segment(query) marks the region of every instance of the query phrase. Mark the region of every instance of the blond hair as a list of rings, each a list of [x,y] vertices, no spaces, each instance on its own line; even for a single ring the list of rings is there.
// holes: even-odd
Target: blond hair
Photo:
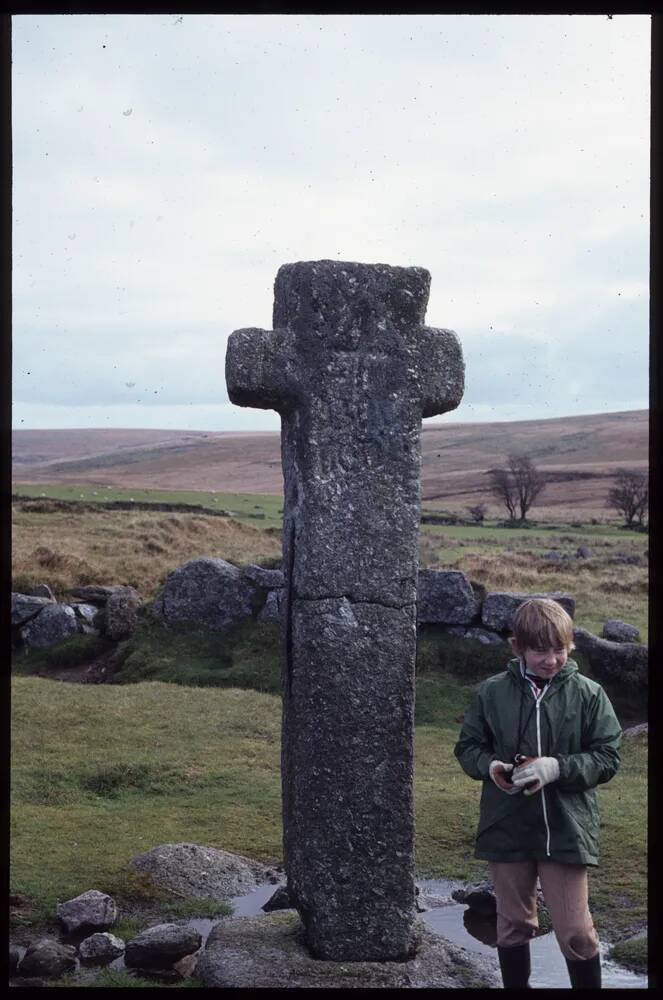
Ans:
[[[512,625],[514,645],[521,651],[528,649],[557,649],[563,647],[569,651],[574,648],[573,641],[573,621],[563,607],[554,600],[547,598],[531,598],[521,603],[514,616]]]

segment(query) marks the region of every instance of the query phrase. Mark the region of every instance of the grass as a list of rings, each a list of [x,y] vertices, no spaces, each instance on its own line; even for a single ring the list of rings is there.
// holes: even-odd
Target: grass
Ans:
[[[82,981],[75,976],[70,974],[50,984],[55,988],[79,988],[83,987],[96,988],[204,988],[204,984],[194,978],[175,983],[161,982],[135,975],[126,969],[103,968],[91,981]]]
[[[610,950],[610,957],[626,967],[631,969],[636,972],[646,974],[648,967],[648,942],[646,937],[643,937],[615,943]]]
[[[606,619],[618,618],[637,626],[643,643],[648,642],[648,589],[647,536],[622,530],[611,526],[589,526],[580,530],[570,530],[568,526],[544,530],[541,526],[525,531],[516,529],[423,525],[420,538],[420,564],[428,567],[451,568],[463,571],[473,580],[491,590],[505,590],[526,593],[568,591],[576,600],[576,624],[600,636]],[[589,547],[595,555],[587,559],[577,558],[576,553],[581,546]],[[544,558],[544,553],[556,551],[566,558],[557,563]],[[639,564],[627,564],[620,561],[623,556],[638,558]]]
[[[16,659],[12,692],[12,889],[23,901],[12,920],[31,934],[52,924],[55,902],[95,887],[116,896],[129,931],[142,929],[135,908],[157,908],[161,918],[204,914],[206,904],[169,897],[126,867],[128,859],[160,843],[186,840],[249,855],[272,865],[281,858],[279,640],[277,626],[248,623],[216,634],[203,629],[162,628],[144,608],[135,634],[116,649],[120,669],[112,686],[59,684],[27,674],[60,670],[110,653],[112,645],[84,635]],[[149,601],[169,572],[196,555],[216,555],[238,564],[278,561],[281,546],[277,528],[279,498],[260,498],[264,521],[156,511],[112,512],[88,506],[71,510],[14,508],[14,590],[48,582],[61,599],[75,583],[127,583]],[[618,553],[643,556],[648,538],[602,524],[577,528],[422,527],[420,542],[421,566],[454,566],[488,588],[527,592],[567,590],[577,599],[577,623],[599,634],[607,617],[619,617],[639,627],[646,642],[647,566],[616,563]],[[487,876],[486,865],[472,858],[480,787],[462,773],[452,751],[472,688],[482,677],[503,669],[507,648],[457,640],[430,626],[420,629],[417,656],[416,747],[416,857],[419,873],[468,881]],[[617,941],[646,922],[646,742],[631,739],[624,744],[622,768],[613,780],[599,789],[602,817],[602,866],[590,873],[591,906],[602,937]],[[597,553],[591,559],[550,563],[541,557],[552,548],[573,555],[581,544]],[[94,986],[154,986],[107,970]],[[644,717],[642,705],[624,704],[621,692],[604,686],[628,721]],[[200,503],[200,494],[149,492],[150,497]],[[136,500],[148,491],[130,491]],[[233,507],[226,494],[220,506]]]
[[[281,556],[280,530],[282,498],[253,495],[216,494],[227,505],[239,512],[238,517],[222,518],[201,514],[157,511],[108,511],[87,502],[79,508],[57,510],[48,497],[70,498],[77,491],[90,501],[90,487],[16,487],[32,495],[47,494],[42,509],[18,502],[13,504],[13,589],[24,592],[45,581],[62,600],[70,586],[93,583],[133,585],[145,600],[153,599],[169,573],[190,558],[215,555],[239,565],[250,562],[275,563]],[[422,526],[420,537],[420,566],[459,569],[490,590],[508,589],[528,593],[565,589],[576,598],[576,623],[599,635],[607,618],[620,618],[639,628],[643,643],[648,641],[648,605],[647,535],[626,531],[614,525],[553,526],[535,525],[528,529],[512,529],[490,524],[479,526]],[[209,505],[211,494],[190,492],[99,490],[97,494],[162,502],[196,502]],[[555,550],[569,558],[557,563],[545,559],[543,554]],[[590,547],[595,554],[589,559],[575,558],[580,546]],[[639,566],[619,562],[621,556],[639,557]],[[265,513],[264,520],[248,520],[249,513]]]
[[[145,601],[155,596],[169,572],[190,559],[202,556],[221,557],[236,564],[280,559],[281,544],[278,536],[231,518],[219,518],[206,515],[143,511],[134,512],[87,509],[57,509],[42,513],[26,509],[15,503],[13,509],[12,585],[14,590],[25,592],[40,583],[47,582],[58,599],[65,599],[68,589],[77,585],[100,584],[133,585]]]
[[[280,699],[266,691],[178,686],[160,681],[98,686],[54,684],[42,678],[16,677],[13,682],[12,813],[12,891],[31,901],[33,920],[45,921],[57,902],[93,887],[112,893],[122,906],[156,901],[153,886],[125,868],[129,858],[163,842],[190,841],[241,853],[274,865],[281,857],[280,779]],[[430,628],[419,643],[416,712],[416,855],[418,871],[431,876],[470,880],[486,876],[485,864],[472,858],[480,787],[462,773],[453,754],[460,718],[478,679],[503,667],[505,651],[475,643],[441,638]],[[602,936],[616,938],[646,919],[646,743],[632,738],[625,743],[623,767],[613,781],[599,789],[603,817],[601,867],[591,873],[592,906]],[[465,649],[463,672],[448,669],[459,646]],[[278,659],[273,651],[273,679],[276,683]],[[254,687],[264,683],[259,674],[253,673]]]
[[[99,485],[95,487],[79,485],[31,484],[14,483],[13,488],[14,493],[27,497],[83,502],[87,504],[98,504],[117,500],[167,504],[192,504],[214,511],[230,511],[234,517],[247,522],[264,522],[264,527],[280,526],[282,518],[283,496],[264,494],[245,494],[217,491],[170,490],[127,488]]]

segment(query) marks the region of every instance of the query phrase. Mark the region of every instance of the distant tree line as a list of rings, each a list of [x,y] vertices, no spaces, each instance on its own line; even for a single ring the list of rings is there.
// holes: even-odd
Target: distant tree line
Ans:
[[[509,523],[522,524],[526,522],[527,514],[546,488],[546,477],[537,469],[530,455],[515,452],[507,455],[505,466],[488,470],[490,492],[505,508]],[[648,478],[645,472],[620,468],[614,473],[614,484],[608,492],[606,504],[623,517],[625,526],[631,528],[642,527],[648,510]],[[468,512],[474,523],[482,523],[486,513],[486,503],[479,503],[468,508]]]

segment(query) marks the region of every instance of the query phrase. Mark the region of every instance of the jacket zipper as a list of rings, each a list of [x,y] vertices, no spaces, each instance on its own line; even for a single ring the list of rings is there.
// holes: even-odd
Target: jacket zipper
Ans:
[[[550,858],[550,840],[551,836],[547,816],[546,801],[543,786],[540,790],[542,801],[544,822],[546,829],[546,854]],[[537,747],[538,755],[542,756],[540,721],[540,703],[545,693],[545,690],[536,701],[536,715],[537,737]]]

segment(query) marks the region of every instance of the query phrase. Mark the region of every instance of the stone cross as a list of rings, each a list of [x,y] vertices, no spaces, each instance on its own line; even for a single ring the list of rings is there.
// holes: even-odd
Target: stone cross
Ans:
[[[301,917],[311,953],[322,960],[401,960],[413,954],[414,886],[413,727],[420,486],[420,419],[454,409],[462,398],[464,369],[460,344],[454,332],[423,326],[430,284],[427,270],[324,260],[283,265],[276,275],[272,331],[250,328],[235,331],[228,340],[226,375],[229,399],[238,405],[277,409],[282,419],[282,458],[285,492],[283,540],[284,563],[282,785],[285,865],[290,893]]]

